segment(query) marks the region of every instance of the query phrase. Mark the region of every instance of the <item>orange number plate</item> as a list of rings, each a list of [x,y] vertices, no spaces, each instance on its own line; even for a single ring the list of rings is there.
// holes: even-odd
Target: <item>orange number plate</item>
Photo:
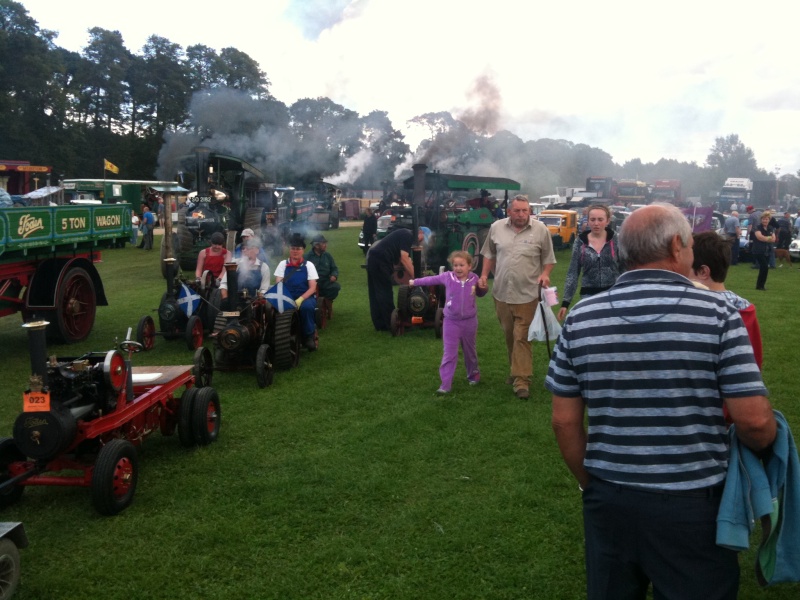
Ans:
[[[25,392],[23,395],[23,412],[45,412],[50,410],[50,396],[49,392]]]

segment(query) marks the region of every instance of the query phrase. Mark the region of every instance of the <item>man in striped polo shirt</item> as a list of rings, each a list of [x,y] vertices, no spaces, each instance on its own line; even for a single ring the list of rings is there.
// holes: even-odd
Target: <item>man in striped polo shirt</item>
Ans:
[[[693,260],[691,227],[677,207],[652,204],[633,212],[624,223],[619,234],[619,250],[629,269],[610,290],[579,302],[567,317],[544,383],[552,393],[552,424],[563,459],[583,490],[588,599],[643,599],[651,581],[657,597],[687,599],[736,598],[739,582],[737,553],[715,545],[717,511],[726,474],[729,450],[723,411],[725,403],[742,442],[757,452],[768,448],[775,438],[775,421],[742,319],[720,294],[695,288],[688,278]],[[588,431],[584,426],[584,411],[588,411]]]

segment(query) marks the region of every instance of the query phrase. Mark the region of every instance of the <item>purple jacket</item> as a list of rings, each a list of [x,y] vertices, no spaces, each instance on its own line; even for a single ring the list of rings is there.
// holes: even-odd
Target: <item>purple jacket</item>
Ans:
[[[445,318],[460,320],[475,318],[477,314],[476,296],[481,297],[487,294],[488,289],[482,289],[477,286],[478,276],[471,272],[464,282],[460,281],[452,271],[448,271],[434,276],[422,277],[414,280],[414,286],[444,285],[446,292],[446,301],[444,309]]]

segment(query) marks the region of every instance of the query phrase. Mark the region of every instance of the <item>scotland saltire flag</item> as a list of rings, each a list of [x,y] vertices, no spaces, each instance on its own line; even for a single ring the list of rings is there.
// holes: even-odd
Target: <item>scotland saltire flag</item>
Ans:
[[[282,313],[288,309],[296,309],[296,305],[294,299],[284,291],[283,282],[280,282],[270,287],[265,296],[266,300],[280,313]]]
[[[186,285],[182,283],[181,288],[178,294],[178,304],[182,312],[188,317],[190,317],[197,312],[202,298],[199,295]]]

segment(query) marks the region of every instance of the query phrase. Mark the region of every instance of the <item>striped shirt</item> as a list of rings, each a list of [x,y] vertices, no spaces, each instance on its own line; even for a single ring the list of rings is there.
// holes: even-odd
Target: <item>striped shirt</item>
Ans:
[[[588,439],[584,466],[592,476],[611,482],[652,488],[678,490],[714,486],[725,479],[729,451],[721,400],[767,394],[742,319],[721,294],[695,288],[689,280],[673,272],[661,270],[636,270],[622,274],[612,289],[581,301],[568,315],[550,364],[545,385],[554,395],[583,398],[588,410]]]

